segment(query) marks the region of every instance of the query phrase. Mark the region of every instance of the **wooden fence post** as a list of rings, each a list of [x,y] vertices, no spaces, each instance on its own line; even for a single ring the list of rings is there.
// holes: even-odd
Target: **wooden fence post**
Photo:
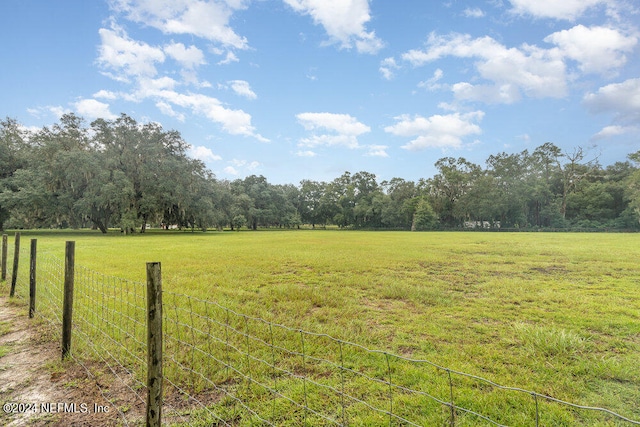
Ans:
[[[15,293],[15,289],[17,281],[17,276],[19,264],[20,240],[20,232],[15,232],[15,246],[13,264],[12,280],[11,281],[10,297],[14,297]]]
[[[3,234],[2,237],[2,254],[0,266],[1,272],[0,281],[6,281],[7,263],[8,238],[7,234]]]
[[[159,262],[147,263],[147,394],[146,427],[161,427],[162,400],[162,385],[163,381],[162,362],[162,293],[161,265]]]
[[[62,339],[62,359],[65,359],[69,354],[71,350],[71,338],[72,322],[73,300],[74,275],[75,253],[75,241],[67,241],[65,249],[65,271],[63,301]]]
[[[36,267],[37,245],[37,239],[31,239],[30,256],[30,268],[29,305],[29,318],[33,318],[35,313],[36,307]]]

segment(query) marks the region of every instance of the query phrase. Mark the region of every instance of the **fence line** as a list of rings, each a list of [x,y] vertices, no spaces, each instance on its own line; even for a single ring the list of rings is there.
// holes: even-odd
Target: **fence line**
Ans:
[[[457,426],[485,424],[498,426],[514,424],[531,426],[599,422],[640,426],[639,422],[606,409],[575,404],[521,388],[505,386],[481,377],[450,369],[427,360],[409,358],[374,349],[327,335],[290,327],[238,312],[216,302],[165,290],[163,296],[164,377],[165,384],[163,418],[167,421],[192,425],[340,425],[401,425],[416,426],[442,424]],[[145,404],[146,388],[146,284],[108,276],[82,267],[76,267],[72,345],[70,355],[99,384],[108,372],[124,391],[118,394],[101,388],[101,393],[117,409],[124,424],[138,423]],[[38,305],[34,314],[59,330],[62,323],[64,261],[46,254],[38,258]],[[28,275],[19,270],[16,291],[18,298],[29,294]]]

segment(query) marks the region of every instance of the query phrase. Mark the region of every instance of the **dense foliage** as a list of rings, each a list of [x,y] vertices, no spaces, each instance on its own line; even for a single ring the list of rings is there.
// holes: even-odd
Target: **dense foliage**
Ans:
[[[254,175],[233,181],[219,180],[201,162],[187,156],[189,146],[177,131],[166,131],[157,123],[140,124],[124,114],[112,121],[97,119],[86,128],[81,117],[67,113],[58,123],[35,132],[28,131],[11,118],[0,122],[0,227],[32,228],[43,227],[93,227],[105,233],[113,226],[125,232],[144,231],[148,225],[198,228],[285,227],[337,225],[342,228],[426,229],[475,227],[488,228],[579,228],[640,229],[640,151],[629,155],[629,159],[603,168],[595,159],[589,159],[581,147],[567,153],[550,143],[515,154],[500,153],[489,157],[484,168],[463,158],[444,157],[436,162],[438,172],[434,177],[413,182],[398,178],[380,182],[370,172],[346,173],[330,182],[304,180],[298,185],[271,185],[265,177]]]

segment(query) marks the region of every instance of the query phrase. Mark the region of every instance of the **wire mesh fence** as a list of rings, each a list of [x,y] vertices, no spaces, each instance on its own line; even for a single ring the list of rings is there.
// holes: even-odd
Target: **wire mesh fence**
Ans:
[[[164,389],[163,418],[167,424],[190,425],[357,426],[423,426],[440,425],[459,426],[496,425],[540,426],[547,425],[640,425],[640,422],[608,410],[575,404],[520,388],[503,386],[487,379],[450,369],[425,360],[412,359],[321,334],[290,327],[238,312],[216,302],[172,291],[163,291]],[[140,424],[146,397],[146,288],[144,283],[112,277],[81,267],[75,268],[72,358],[102,385],[103,396],[114,405],[124,425]],[[37,315],[58,330],[62,314],[64,260],[44,253],[38,257],[38,296]],[[28,255],[24,255],[17,276],[16,296],[28,298]]]

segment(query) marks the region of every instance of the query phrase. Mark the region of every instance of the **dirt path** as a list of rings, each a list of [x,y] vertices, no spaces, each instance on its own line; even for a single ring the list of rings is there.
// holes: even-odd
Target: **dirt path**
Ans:
[[[60,344],[46,337],[46,329],[38,320],[28,319],[26,307],[20,302],[15,302],[4,296],[0,296],[0,403],[3,407],[0,411],[0,425],[13,427],[24,426],[115,426],[123,425],[123,418],[116,405],[122,405],[122,400],[116,395],[112,403],[106,400],[101,392],[96,379],[89,377],[85,369],[71,361],[62,363],[60,359]],[[100,377],[101,389],[109,388],[108,379]],[[109,390],[110,396],[116,390]]]

